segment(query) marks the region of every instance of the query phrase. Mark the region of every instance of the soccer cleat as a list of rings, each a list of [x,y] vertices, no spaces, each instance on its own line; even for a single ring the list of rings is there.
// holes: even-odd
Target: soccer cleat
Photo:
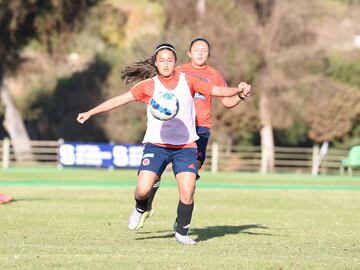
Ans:
[[[10,201],[14,199],[10,196],[4,194],[0,194],[0,204],[2,204],[10,202]]]
[[[131,214],[128,222],[128,226],[129,230],[136,230],[140,228],[142,227],[142,226],[140,227],[141,221],[141,220],[145,218],[143,218],[145,213],[142,213],[138,212],[136,208],[135,208]],[[143,221],[142,224],[143,225]]]
[[[182,235],[176,232],[175,235],[175,236],[177,243],[188,245],[195,245],[198,243],[192,239],[188,236],[186,235]]]
[[[146,219],[149,217],[153,216],[154,212],[154,210],[152,209],[143,213],[139,213],[135,208],[129,219],[128,226],[129,229],[132,230],[137,230],[143,227]]]
[[[143,227],[144,223],[145,223],[146,219],[152,216],[153,216],[154,212],[154,210],[152,209],[148,211],[146,211],[144,212],[142,217],[141,218],[139,223],[136,229],[137,230]]]

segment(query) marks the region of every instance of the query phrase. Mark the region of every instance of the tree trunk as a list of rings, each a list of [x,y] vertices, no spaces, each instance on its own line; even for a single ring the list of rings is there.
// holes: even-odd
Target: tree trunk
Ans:
[[[200,33],[203,25],[206,12],[206,0],[197,0],[196,7],[196,23],[197,29]]]
[[[33,160],[33,158],[30,141],[29,137],[26,130],[22,119],[20,114],[15,106],[13,102],[10,94],[5,82],[2,79],[0,87],[1,101],[5,109],[3,125],[5,129],[9,135],[14,148],[14,152],[17,160],[22,161],[26,161]]]
[[[261,141],[261,174],[265,174],[269,172],[274,172],[275,159],[274,150],[274,143],[273,130],[271,122],[271,115],[269,107],[269,103],[266,89],[262,89],[260,96],[260,117],[261,127],[260,131]]]

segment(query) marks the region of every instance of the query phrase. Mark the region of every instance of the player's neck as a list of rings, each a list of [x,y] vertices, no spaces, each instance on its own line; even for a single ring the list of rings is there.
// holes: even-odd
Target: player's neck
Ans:
[[[175,74],[175,70],[168,76],[164,76],[160,74],[158,74],[158,77],[161,79],[165,80],[169,80],[173,78],[174,78]]]
[[[200,65],[196,65],[195,63],[191,62],[190,62],[192,66],[193,67],[197,69],[205,69],[207,65],[206,64]]]

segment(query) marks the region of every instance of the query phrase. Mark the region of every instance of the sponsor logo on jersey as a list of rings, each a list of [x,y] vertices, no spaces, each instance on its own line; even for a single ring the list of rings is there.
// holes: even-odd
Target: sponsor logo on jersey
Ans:
[[[197,92],[196,92],[194,96],[194,98],[205,100],[207,98],[205,96]]]

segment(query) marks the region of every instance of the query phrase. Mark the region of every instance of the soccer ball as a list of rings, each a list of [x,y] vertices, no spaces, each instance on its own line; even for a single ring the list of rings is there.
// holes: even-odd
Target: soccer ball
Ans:
[[[150,110],[150,111],[155,118],[162,121],[166,121],[171,119],[175,117],[177,114],[179,110],[179,103],[177,99],[172,93],[168,92],[161,92],[152,97],[149,104]]]

